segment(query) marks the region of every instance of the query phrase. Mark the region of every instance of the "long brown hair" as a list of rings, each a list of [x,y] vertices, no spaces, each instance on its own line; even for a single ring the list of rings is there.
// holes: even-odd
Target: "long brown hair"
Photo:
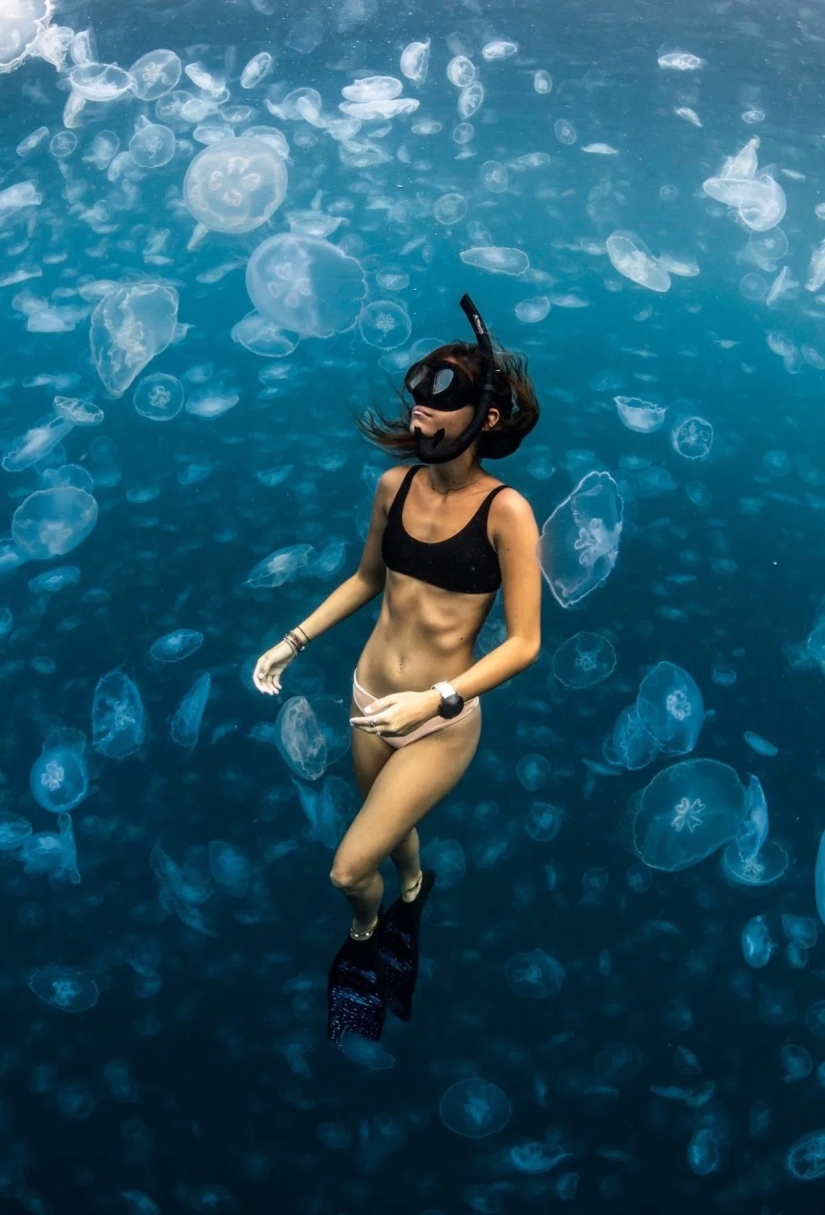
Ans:
[[[508,390],[494,394],[492,405],[500,410],[500,418],[494,428],[482,432],[477,441],[475,455],[477,460],[502,458],[515,452],[522,441],[538,422],[540,410],[534,387],[528,374],[526,357],[500,349],[496,351],[496,364],[508,384]],[[413,457],[416,451],[415,436],[409,431],[412,405],[401,390],[395,389],[401,411],[396,417],[387,417],[374,403],[371,410],[355,418],[356,427],[369,441],[385,450],[403,457]],[[447,358],[454,362],[481,388],[484,377],[484,366],[478,345],[456,340],[429,353],[423,361]]]

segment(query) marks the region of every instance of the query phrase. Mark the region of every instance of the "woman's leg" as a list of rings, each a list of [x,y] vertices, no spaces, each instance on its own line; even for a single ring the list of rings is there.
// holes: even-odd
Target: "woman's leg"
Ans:
[[[417,831],[412,842],[407,842],[418,822],[454,788],[469,765],[477,748],[481,725],[481,714],[478,710],[462,721],[399,749],[391,749],[376,736],[364,734],[364,739],[381,745],[389,754],[381,764],[376,750],[368,751],[353,739],[353,749],[357,773],[359,761],[363,761],[362,772],[365,778],[372,776],[362,808],[351,824],[335,855],[330,876],[333,883],[345,893],[354,909],[356,930],[363,931],[373,925],[383,892],[383,881],[377,868],[385,858],[396,853],[406,869],[414,861],[416,868],[410,879],[417,877],[417,864],[412,848],[417,852]]]

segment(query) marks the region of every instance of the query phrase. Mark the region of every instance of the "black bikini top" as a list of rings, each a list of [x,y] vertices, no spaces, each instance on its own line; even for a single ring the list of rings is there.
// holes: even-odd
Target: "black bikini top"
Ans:
[[[452,592],[481,594],[496,592],[502,583],[498,557],[487,536],[487,522],[492,499],[507,485],[498,485],[485,497],[475,514],[460,531],[444,540],[431,543],[418,540],[409,534],[403,526],[402,513],[413,477],[422,465],[417,465],[409,469],[390,507],[382,541],[382,557],[387,568]]]

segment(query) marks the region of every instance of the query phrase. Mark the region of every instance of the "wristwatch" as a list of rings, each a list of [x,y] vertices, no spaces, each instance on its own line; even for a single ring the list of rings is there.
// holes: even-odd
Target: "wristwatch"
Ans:
[[[464,707],[464,699],[453,687],[450,683],[443,681],[432,685],[432,690],[437,690],[442,699],[439,711],[440,716],[447,719],[451,719],[459,715]]]

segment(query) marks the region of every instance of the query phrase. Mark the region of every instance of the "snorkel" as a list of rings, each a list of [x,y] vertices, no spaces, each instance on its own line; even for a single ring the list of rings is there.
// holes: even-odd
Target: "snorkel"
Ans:
[[[494,357],[492,342],[485,324],[469,295],[465,293],[459,302],[474,332],[484,368],[484,380],[475,404],[475,410],[472,420],[462,433],[448,443],[443,443],[445,432],[442,427],[432,436],[424,436],[418,427],[414,428],[417,458],[423,464],[441,464],[456,458],[465,452],[480,435],[486,421],[496,390],[496,377],[498,373]]]

